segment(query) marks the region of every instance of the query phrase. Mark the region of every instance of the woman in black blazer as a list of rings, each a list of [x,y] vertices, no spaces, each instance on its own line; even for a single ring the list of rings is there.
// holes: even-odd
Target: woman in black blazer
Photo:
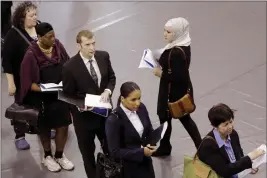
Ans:
[[[191,60],[191,46],[190,48],[191,40],[189,34],[189,24],[187,20],[183,18],[179,17],[179,18],[170,19],[165,25],[164,32],[164,37],[168,44],[163,48],[162,53],[159,58],[159,63],[162,68],[155,68],[153,72],[156,76],[160,77],[159,93],[158,96],[157,113],[159,117],[160,123],[165,123],[163,122],[168,121],[168,127],[163,139],[161,141],[160,146],[154,156],[166,156],[170,155],[172,147],[170,141],[171,134],[172,130],[172,118],[168,110],[168,102],[174,102],[180,99],[187,93],[188,89],[190,89],[190,93],[193,98],[193,88],[190,77],[189,72],[189,68]],[[187,115],[179,119],[186,130],[189,134],[193,141],[196,147],[198,147],[202,140],[198,129],[195,123],[190,116],[191,115]],[[173,73],[168,73],[168,59],[170,55],[170,66]],[[171,83],[170,92],[168,97],[168,91],[169,83]]]
[[[122,160],[123,164],[123,178],[154,178],[155,176],[151,156],[155,150],[146,141],[146,139],[153,130],[149,116],[148,112],[144,104],[141,103],[141,93],[140,89],[136,83],[130,82],[126,82],[121,86],[120,90],[121,94],[118,101],[117,107],[108,118],[105,125],[106,129],[106,133],[108,144],[109,149],[111,156],[118,160]]]
[[[252,168],[252,160],[253,160],[264,154],[264,150],[260,150],[251,152],[245,157],[240,143],[238,134],[233,128],[234,112],[227,105],[220,103],[209,110],[208,116],[211,123],[211,125],[215,128],[207,135],[212,137],[214,139],[208,138],[204,139],[199,149],[198,153],[199,159],[211,167],[216,173],[225,178],[237,178],[239,173],[246,169]],[[251,173],[256,173],[259,169],[252,169]]]

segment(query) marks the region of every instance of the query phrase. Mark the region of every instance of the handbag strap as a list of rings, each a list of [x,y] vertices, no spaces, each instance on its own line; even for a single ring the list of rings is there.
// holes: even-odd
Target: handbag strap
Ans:
[[[14,26],[11,27],[16,30],[25,41],[31,46],[32,44],[31,43],[26,37],[19,29]]]
[[[171,66],[171,54],[174,48],[176,48],[181,49],[179,50],[183,53],[183,57],[185,61],[187,69],[189,68],[189,66],[186,55],[184,51],[181,47],[175,46],[177,47],[172,48],[169,54],[168,59],[168,74],[171,74],[172,73]],[[169,97],[171,86],[171,82],[169,82],[168,85],[168,99]],[[188,77],[188,84],[187,93],[191,92],[190,91],[190,86],[189,82],[190,82]]]
[[[120,136],[121,134],[120,142],[120,146],[124,146],[124,127],[122,123],[120,121]],[[121,121],[121,119],[120,119],[116,110],[114,110],[110,113],[113,115],[118,119]],[[121,156],[119,161],[122,163],[122,159]],[[103,151],[103,150],[102,146],[100,149]]]
[[[202,141],[199,146],[196,153],[195,154],[193,160],[194,163],[195,161],[196,160],[198,156],[197,156],[202,145],[204,141],[208,139],[213,140],[216,144],[217,146],[217,144],[216,140],[212,137],[207,135],[208,136],[205,136],[202,140]]]

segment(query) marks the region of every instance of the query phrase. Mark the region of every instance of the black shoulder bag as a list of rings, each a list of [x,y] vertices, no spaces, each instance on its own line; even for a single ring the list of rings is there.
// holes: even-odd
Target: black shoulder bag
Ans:
[[[111,156],[110,155],[99,152],[97,155],[97,166],[96,164],[97,170],[97,178],[123,178],[123,164],[121,159],[118,161],[117,161]],[[120,132],[123,136],[124,132],[124,128],[121,123],[120,128]],[[118,118],[119,120],[119,118],[115,110],[110,113],[114,115]],[[120,141],[122,146],[122,142],[124,141]],[[120,139],[122,140],[124,139]]]

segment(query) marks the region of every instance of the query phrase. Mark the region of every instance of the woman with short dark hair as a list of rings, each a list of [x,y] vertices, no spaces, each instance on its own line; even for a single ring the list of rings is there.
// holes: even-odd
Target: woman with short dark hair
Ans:
[[[234,129],[234,110],[225,104],[221,103],[214,106],[209,110],[208,115],[211,125],[214,127],[210,133],[207,134],[212,138],[207,138],[203,140],[198,153],[199,159],[211,167],[216,173],[225,178],[237,178],[239,173],[246,169],[252,168],[252,160],[253,160],[264,154],[264,150],[259,150],[251,152],[245,157],[240,143],[238,133]],[[252,173],[256,173],[259,169],[252,169]]]

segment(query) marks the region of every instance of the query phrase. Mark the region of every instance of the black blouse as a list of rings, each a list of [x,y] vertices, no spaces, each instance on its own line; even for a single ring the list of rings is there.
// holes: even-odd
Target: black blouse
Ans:
[[[2,65],[5,73],[13,74],[14,78],[14,80],[17,90],[19,89],[20,85],[19,79],[20,67],[22,61],[27,49],[29,45],[20,35],[15,29],[11,28],[8,32],[5,38],[5,40],[3,48],[3,58]],[[19,29],[25,36],[30,42],[35,40],[23,29]]]
[[[189,73],[189,68],[191,60],[191,51],[190,46],[182,46],[181,48],[183,49],[186,55],[186,59],[182,51],[178,48],[168,49],[163,52],[159,60],[159,62],[162,68],[162,76],[160,80],[159,92],[158,97],[158,101],[157,114],[160,116],[164,117],[167,109],[168,109],[168,85],[169,81],[171,84],[171,88],[170,92],[169,101],[172,102],[176,101],[181,98],[186,94],[188,88],[192,89],[191,90],[191,94],[193,97],[193,89]],[[170,60],[170,64],[172,72],[170,75],[168,72],[168,60],[170,52],[171,52]]]

